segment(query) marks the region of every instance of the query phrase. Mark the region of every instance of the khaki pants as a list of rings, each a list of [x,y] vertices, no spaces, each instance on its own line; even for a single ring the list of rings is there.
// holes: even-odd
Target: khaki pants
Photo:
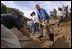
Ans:
[[[17,38],[13,33],[14,32],[12,32],[8,29],[2,25],[1,26],[1,43],[3,41],[5,45],[6,43],[7,47],[5,48],[21,48],[21,46]]]
[[[57,25],[58,23],[58,27],[63,20],[63,16],[60,16],[58,20],[58,21]]]
[[[45,20],[43,23],[44,27],[43,28],[43,36],[49,35],[47,34],[50,32],[48,24],[49,22],[49,20]]]

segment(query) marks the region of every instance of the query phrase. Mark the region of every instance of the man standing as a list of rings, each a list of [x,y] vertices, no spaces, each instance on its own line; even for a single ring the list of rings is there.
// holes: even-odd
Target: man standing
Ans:
[[[63,20],[64,16],[62,9],[63,8],[58,8],[57,14],[58,20],[58,27]]]
[[[40,7],[37,3],[35,6],[37,10],[37,14],[38,16],[39,22],[43,24],[44,26],[43,30],[46,29],[47,29],[47,32],[49,32],[48,23],[49,21],[49,17],[45,9],[41,8]],[[48,34],[44,32],[43,35],[43,37],[47,35]],[[40,31],[42,31],[41,25],[40,27]]]

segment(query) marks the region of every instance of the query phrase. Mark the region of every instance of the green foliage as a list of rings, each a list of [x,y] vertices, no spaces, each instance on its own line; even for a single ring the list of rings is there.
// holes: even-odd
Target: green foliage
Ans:
[[[17,14],[18,18],[22,25],[25,24],[27,23],[25,22],[29,19],[27,18],[24,16],[23,17],[24,13],[19,10],[15,8],[11,8],[7,7],[2,3],[1,4],[1,14],[6,13],[10,13],[15,12],[13,13]]]
[[[1,5],[1,14],[6,13],[7,8],[2,2]]]

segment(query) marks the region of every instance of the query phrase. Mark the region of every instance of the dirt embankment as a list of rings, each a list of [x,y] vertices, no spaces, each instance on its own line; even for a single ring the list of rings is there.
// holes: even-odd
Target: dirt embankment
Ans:
[[[69,22],[61,24],[61,26],[59,28],[55,27],[53,32],[55,33],[55,37],[54,38],[55,42],[54,42],[55,45],[54,46],[52,45],[53,43],[52,41],[47,40],[39,42],[36,42],[36,43],[32,41],[28,38],[27,37],[22,35],[23,34],[19,32],[21,31],[19,31],[15,28],[10,29],[13,31],[11,32],[15,32],[14,33],[18,38],[23,49],[24,48],[70,48],[71,46],[71,22]]]

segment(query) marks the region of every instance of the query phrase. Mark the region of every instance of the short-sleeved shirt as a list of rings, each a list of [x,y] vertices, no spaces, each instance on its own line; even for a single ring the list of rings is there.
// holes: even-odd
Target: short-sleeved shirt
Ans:
[[[61,11],[57,11],[57,16],[60,16],[58,17],[63,16],[64,16],[63,12]]]
[[[8,14],[9,15],[5,14],[7,15],[1,15],[1,23],[6,27],[10,29],[14,26],[18,29],[20,29],[22,27],[20,23],[18,18],[16,16]]]

